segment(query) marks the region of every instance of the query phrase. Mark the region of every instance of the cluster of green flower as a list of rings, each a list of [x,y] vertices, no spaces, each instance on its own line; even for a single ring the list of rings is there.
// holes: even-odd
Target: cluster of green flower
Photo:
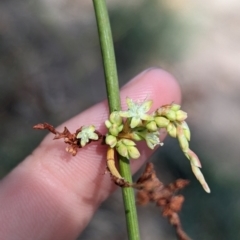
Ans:
[[[206,192],[211,192],[199,168],[201,168],[201,164],[199,159],[195,153],[189,148],[190,134],[191,136],[190,130],[186,122],[187,113],[181,110],[181,106],[173,103],[169,105],[165,105],[159,108],[151,114],[148,113],[153,103],[151,100],[147,100],[141,103],[132,101],[132,99],[128,98],[126,100],[128,108],[126,111],[116,111],[111,113],[108,120],[105,121],[105,125],[109,129],[104,142],[112,149],[114,148],[120,155],[129,159],[136,159],[140,157],[140,153],[136,145],[135,141],[146,141],[147,146],[151,149],[153,149],[158,145],[164,145],[160,140],[160,129],[166,129],[170,136],[178,139],[179,144],[183,152],[189,160],[191,165],[192,170],[196,177],[202,185]],[[77,136],[80,141],[82,147],[91,140],[97,140],[98,136],[95,132],[95,127],[92,125],[87,127],[83,127]]]

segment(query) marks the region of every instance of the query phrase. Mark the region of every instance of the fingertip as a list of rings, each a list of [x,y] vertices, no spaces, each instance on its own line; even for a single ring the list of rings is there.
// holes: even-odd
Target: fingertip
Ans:
[[[162,69],[158,68],[149,68],[138,75],[134,78],[121,89],[121,94],[122,104],[124,108],[126,106],[125,101],[125,97],[129,97],[132,99],[141,101],[147,98],[153,100],[153,104],[152,109],[159,107],[162,105],[167,104],[174,102],[179,103],[181,102],[181,92],[180,87],[173,75],[166,71]]]
[[[179,84],[173,75],[166,71],[162,69],[158,68],[153,68],[151,69],[145,73],[145,77],[150,78],[154,87],[154,89],[153,90],[157,97],[157,99],[161,98],[161,104],[170,104],[168,103],[175,102],[180,103],[181,101],[181,90]]]

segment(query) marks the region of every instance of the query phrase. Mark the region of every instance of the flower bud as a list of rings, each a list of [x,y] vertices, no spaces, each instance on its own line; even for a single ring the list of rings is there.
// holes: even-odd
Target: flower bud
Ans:
[[[167,126],[167,130],[169,135],[172,137],[176,138],[177,134],[177,130],[176,126],[172,123],[170,122]]]
[[[199,168],[203,167],[201,165],[201,163],[197,155],[190,149],[188,149],[188,150],[185,154],[192,164]]]
[[[143,137],[139,134],[137,133],[139,132],[132,132],[131,137],[133,140],[138,141],[143,140]]]
[[[105,138],[105,143],[108,145],[112,148],[117,144],[117,138],[115,136],[111,135],[107,135],[106,140]]]
[[[161,128],[167,127],[167,126],[169,123],[170,122],[167,118],[163,117],[155,117],[155,121],[158,127]]]
[[[128,153],[127,147],[123,144],[120,142],[118,142],[116,148],[117,151],[120,155],[124,157],[129,158]]]
[[[111,135],[116,136],[119,134],[119,129],[117,125],[116,124],[112,124],[112,125],[109,129],[109,131]]]
[[[105,121],[105,125],[108,129],[109,128],[112,126],[112,123],[108,120]]]
[[[178,104],[173,103],[173,105],[172,103],[170,109],[174,111],[177,111],[182,107]]]
[[[201,184],[204,189],[207,193],[210,193],[210,189],[200,169],[194,165],[192,163],[191,166],[193,172],[195,176]]]
[[[111,113],[109,118],[111,123],[113,123],[117,125],[118,126],[122,124],[122,117],[120,116],[118,111],[115,111]]]
[[[187,113],[181,110],[178,110],[176,113],[176,120],[182,122],[180,121],[184,121],[187,117]]]
[[[185,136],[183,135],[176,135],[178,136],[178,140],[181,148],[184,153],[186,153],[189,149],[189,144]]]
[[[178,125],[177,128],[177,135],[179,143],[181,148],[184,153],[187,153],[189,149],[189,144],[187,139],[184,134],[183,129],[181,125]]]
[[[169,109],[166,113],[165,116],[171,121],[175,121],[176,119],[176,112],[173,110]]]
[[[188,141],[190,141],[191,135],[191,133],[187,123],[184,121],[182,122],[181,123],[181,127],[182,125],[183,132]]]
[[[140,154],[137,148],[133,146],[128,146],[127,149],[128,149],[128,153],[130,157],[131,158],[136,159],[140,157]]]
[[[146,124],[146,128],[150,131],[155,132],[153,131],[157,131],[158,128],[156,122],[154,121],[150,121],[150,122]]]

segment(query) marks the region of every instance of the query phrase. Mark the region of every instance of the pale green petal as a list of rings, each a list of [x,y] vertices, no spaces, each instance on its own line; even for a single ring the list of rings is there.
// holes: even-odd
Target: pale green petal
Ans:
[[[122,139],[121,141],[124,145],[129,146],[135,146],[136,145],[134,141],[127,139]]]
[[[131,115],[129,111],[120,111],[119,114],[122,118],[123,117],[127,118],[131,117]]]
[[[81,139],[81,146],[84,147],[88,141],[87,141],[83,139]]]
[[[126,99],[127,105],[129,109],[133,108],[135,105],[135,104],[132,99],[131,99],[127,97]]]
[[[148,112],[150,109],[152,105],[153,101],[151,100],[150,100],[143,102],[143,104],[141,106],[142,111],[144,112]]]
[[[98,139],[98,135],[94,132],[89,134],[89,139],[96,140]]]
[[[140,123],[141,125],[141,119],[138,117],[133,117],[130,124],[130,127],[133,128],[137,127]]]

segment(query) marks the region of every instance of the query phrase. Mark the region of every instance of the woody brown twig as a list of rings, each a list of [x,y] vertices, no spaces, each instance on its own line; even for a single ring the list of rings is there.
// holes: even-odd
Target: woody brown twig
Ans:
[[[82,147],[80,143],[80,139],[78,138],[77,137],[78,133],[82,130],[82,127],[78,128],[75,132],[76,133],[71,133],[66,126],[63,131],[64,132],[59,132],[51,125],[45,122],[46,123],[41,123],[34,126],[32,127],[35,129],[43,130],[45,129],[49,131],[54,134],[55,134],[54,140],[63,138],[65,143],[69,145],[65,150],[74,156],[76,155],[79,148],[83,148]],[[103,136],[97,131],[94,132],[98,135],[98,140],[95,141],[97,141],[103,138]],[[88,144],[96,140],[89,140]]]

